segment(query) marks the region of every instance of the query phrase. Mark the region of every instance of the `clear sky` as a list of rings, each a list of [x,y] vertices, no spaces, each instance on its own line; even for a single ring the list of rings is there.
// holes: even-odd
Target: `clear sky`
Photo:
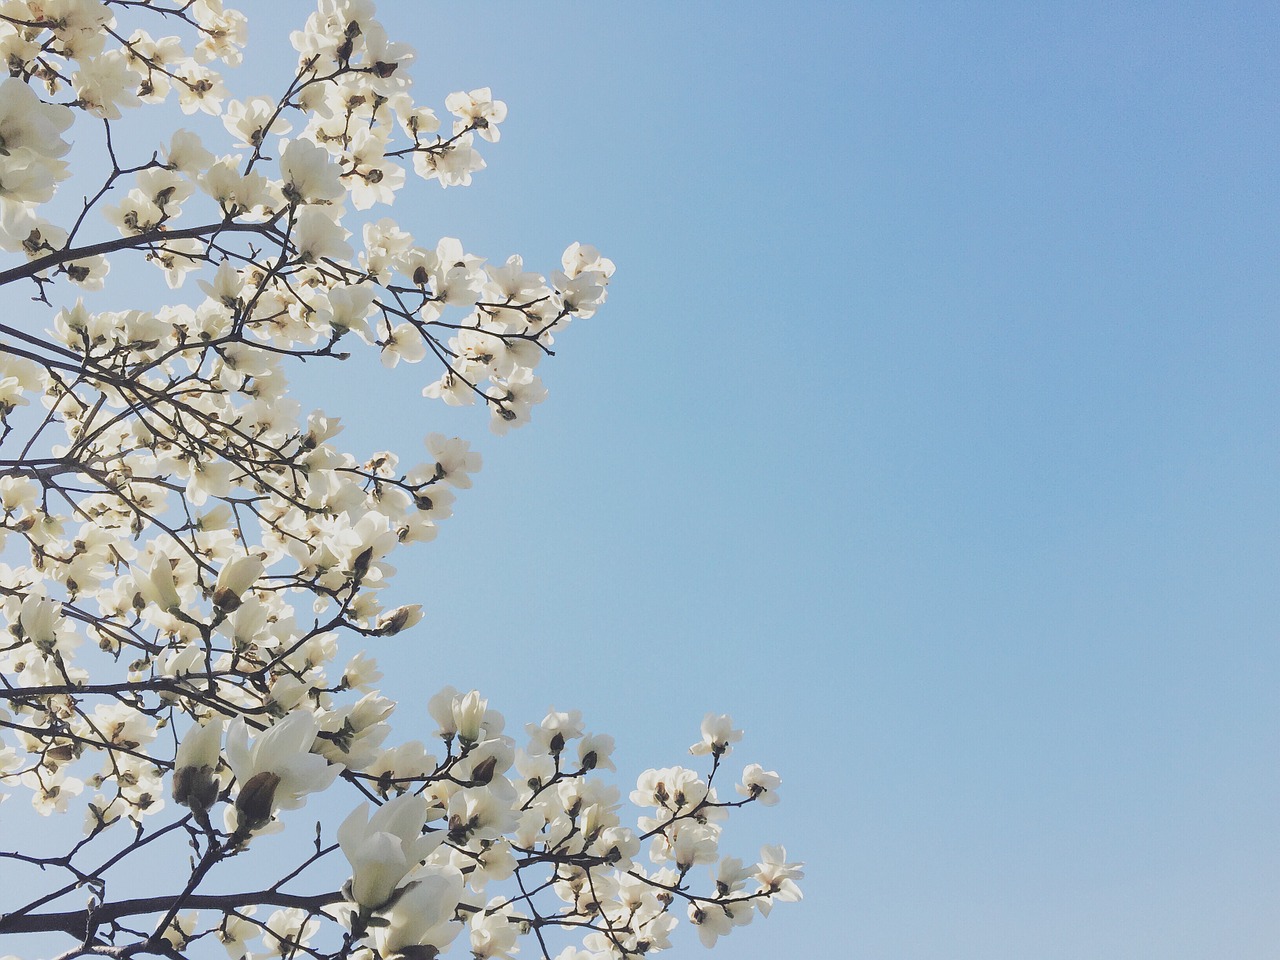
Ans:
[[[548,706],[583,708],[591,727],[618,736],[620,770],[683,763],[704,711],[731,712],[747,734],[732,758],[781,772],[783,804],[745,817],[724,850],[746,857],[775,840],[809,865],[805,899],[730,935],[715,955],[744,960],[797,956],[898,960],[1260,960],[1280,952],[1280,507],[1279,10],[1265,3],[595,3],[380,2],[383,22],[418,50],[417,95],[440,112],[447,92],[489,84],[511,113],[470,190],[415,186],[393,213],[425,242],[456,235],[472,253],[550,269],[568,241],[592,242],[619,264],[608,307],[570,329],[542,373],[552,394],[523,431],[492,439],[479,409],[452,411],[371,365],[301,384],[348,423],[350,444],[423,456],[418,438],[433,430],[476,437],[487,462],[437,539],[400,564],[398,597],[427,604],[427,621],[378,650],[404,739],[428,729],[424,699],[445,683],[480,688],[513,724],[539,718]],[[229,77],[235,95],[276,94],[294,57],[283,37],[311,4],[240,2],[254,26],[247,67]],[[675,956],[703,955],[687,938]]]
[[[594,242],[620,265],[608,308],[562,337],[562,355],[542,371],[553,393],[524,432],[483,443],[487,468],[401,586],[432,608],[413,640],[400,644],[394,687],[406,700],[444,683],[480,687],[515,720],[571,704],[621,740],[620,766],[675,763],[705,710],[731,711],[748,733],[737,755],[782,772],[784,802],[725,840],[732,853],[775,839],[809,864],[806,902],[734,933],[720,951],[739,960],[803,955],[892,960],[1173,960],[1275,957],[1280,949],[1280,652],[1277,648],[1280,440],[1278,13],[1274,4],[791,3],[493,4],[382,2],[389,29],[417,46],[420,95],[490,84],[512,111],[487,169],[469,191],[421,190],[420,233],[459,236],[476,253],[550,263],[568,240]],[[371,376],[335,388],[369,404],[371,445],[434,429],[481,434],[478,410],[456,418]]]

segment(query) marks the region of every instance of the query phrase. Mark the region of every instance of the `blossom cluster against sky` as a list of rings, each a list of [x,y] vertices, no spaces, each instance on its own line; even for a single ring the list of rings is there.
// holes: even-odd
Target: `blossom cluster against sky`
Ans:
[[[643,761],[676,744],[702,709],[733,711],[751,749],[783,774],[783,802],[759,828],[809,862],[805,903],[724,946],[740,958],[835,954],[863,958],[1188,958],[1269,956],[1280,936],[1277,755],[1278,385],[1277,13],[1266,4],[966,4],[658,4],[636,8],[569,5],[503,9],[472,32],[466,4],[442,5],[422,67],[459,89],[489,83],[511,106],[501,151],[475,190],[431,202],[442,229],[498,254],[581,238],[619,263],[608,318],[581,330],[530,430],[485,446],[486,472],[425,560],[425,582],[443,599],[418,676],[481,683],[496,700],[573,702]],[[409,4],[386,12],[407,29],[422,19]],[[491,681],[477,650],[506,664]]]
[[[450,411],[390,384],[375,365],[337,382],[317,370],[312,395],[345,418],[352,446],[403,446],[432,431],[478,437],[486,467],[394,589],[428,613],[414,630],[376,649],[404,724],[439,686],[479,687],[511,717],[575,706],[617,737],[620,770],[665,763],[689,744],[705,711],[730,712],[746,733],[740,753],[782,773],[781,806],[750,813],[738,856],[778,839],[807,864],[806,898],[721,945],[734,958],[802,955],[871,958],[1201,958],[1270,956],[1280,935],[1280,861],[1276,618],[1278,414],[1276,102],[1280,16],[1263,4],[1076,5],[1055,11],[1018,4],[690,4],[501,6],[381,2],[387,29],[419,50],[418,88],[444,92],[490,86],[511,111],[471,190],[418,189],[394,211],[424,238],[451,236],[498,262],[514,251],[550,263],[570,241],[592,242],[619,265],[607,314],[574,329],[530,428],[491,440],[479,410]],[[234,95],[276,94],[291,63],[286,38],[311,5],[243,3],[254,33]]]

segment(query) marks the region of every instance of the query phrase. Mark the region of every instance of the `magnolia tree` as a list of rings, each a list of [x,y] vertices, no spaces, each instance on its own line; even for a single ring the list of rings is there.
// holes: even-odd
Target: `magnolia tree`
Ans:
[[[425,462],[404,466],[392,451],[363,460],[343,450],[336,416],[301,412],[285,373],[298,360],[341,363],[357,351],[376,351],[387,368],[426,361],[426,397],[486,407],[496,433],[525,423],[545,392],[535,369],[563,328],[601,306],[614,264],[577,242],[548,275],[527,269],[518,256],[493,265],[446,238],[428,247],[382,213],[412,173],[446,187],[465,186],[483,165],[479,141],[496,142],[507,108],[486,89],[448,94],[440,114],[412,99],[409,47],[388,37],[367,0],[324,0],[292,37],[298,67],[280,95],[232,99],[216,66],[238,63],[246,19],[215,0],[0,0],[0,45],[10,76],[0,84],[0,243],[11,257],[0,282],[17,291],[0,327],[0,589],[6,633],[0,644],[0,794],[7,795],[0,850],[0,952],[43,955],[430,958],[444,953],[505,958],[521,950],[564,960],[640,956],[666,948],[680,917],[689,919],[706,945],[782,901],[797,901],[800,870],[775,846],[750,863],[717,852],[722,828],[732,809],[777,801],[778,776],[754,764],[730,775],[724,762],[740,735],[727,716],[708,716],[692,752],[702,760],[628,777],[631,819],[610,782],[612,737],[587,732],[579,712],[552,712],[514,737],[480,693],[447,689],[403,711],[405,740],[391,734],[394,704],[375,689],[381,675],[359,641],[406,632],[422,616],[418,606],[383,607],[391,556],[404,544],[429,540],[481,461],[464,440],[429,434]],[[94,309],[114,261],[120,272],[150,270],[173,293],[156,308]],[[127,109],[175,102],[191,122],[154,143],[120,133]],[[54,198],[76,140],[76,176],[92,178],[82,204]],[[15,805],[29,801],[52,825],[38,831]]]

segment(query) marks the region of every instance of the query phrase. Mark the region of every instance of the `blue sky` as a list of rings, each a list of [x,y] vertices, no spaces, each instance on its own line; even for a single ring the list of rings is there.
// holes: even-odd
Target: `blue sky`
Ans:
[[[1278,12],[1268,4],[736,4],[424,4],[383,0],[382,20],[418,50],[417,96],[440,111],[447,92],[489,84],[511,113],[471,190],[415,186],[394,213],[424,241],[457,235],[473,253],[549,269],[570,240],[594,243],[619,264],[608,307],[569,330],[542,373],[552,393],[526,430],[492,439],[478,410],[450,411],[374,364],[302,378],[301,387],[347,422],[353,447],[418,451],[430,430],[476,437],[487,463],[438,539],[401,564],[398,596],[427,604],[427,621],[378,652],[406,739],[440,685],[479,686],[514,725],[571,706],[618,739],[620,770],[681,763],[704,711],[731,712],[748,734],[734,756],[783,774],[783,805],[743,816],[725,851],[745,856],[774,840],[808,863],[807,899],[733,934],[718,953],[741,960],[795,955],[890,960],[1176,960],[1274,957],[1280,940],[1280,733],[1278,624],[1280,423]],[[237,97],[278,92],[293,58],[283,39],[311,5],[246,3],[256,44],[231,84]]]

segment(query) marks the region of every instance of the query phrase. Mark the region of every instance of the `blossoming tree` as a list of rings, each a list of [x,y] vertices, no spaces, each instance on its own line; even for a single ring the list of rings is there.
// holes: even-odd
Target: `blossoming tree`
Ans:
[[[216,0],[0,0],[0,44],[10,75],[0,86],[0,285],[22,291],[0,325],[0,591],[6,633],[0,644],[0,793],[72,827],[32,832],[10,815],[0,822],[0,953],[131,956],[433,957],[447,952],[505,958],[520,950],[568,959],[641,956],[667,947],[679,917],[688,917],[707,945],[780,901],[798,900],[798,867],[772,846],[753,864],[717,852],[723,823],[735,807],[776,802],[778,777],[753,763],[725,790],[722,765],[740,736],[727,717],[708,716],[695,747],[702,772],[680,766],[640,773],[629,799],[641,812],[627,825],[619,789],[605,782],[614,740],[587,732],[578,712],[552,712],[514,739],[480,693],[446,690],[404,711],[410,740],[392,736],[393,703],[373,689],[382,675],[358,642],[413,628],[421,609],[380,602],[400,545],[429,539],[481,460],[462,439],[428,435],[426,461],[405,467],[391,451],[362,461],[340,447],[338,418],[302,409],[285,376],[302,359],[338,364],[357,350],[377,351],[387,368],[427,361],[426,397],[486,407],[496,433],[525,423],[545,392],[535,369],[563,328],[602,305],[614,264],[577,242],[546,277],[514,257],[492,265],[449,238],[427,247],[378,209],[393,204],[409,170],[444,187],[465,186],[484,165],[477,141],[497,142],[507,108],[484,88],[445,97],[446,119],[412,99],[409,47],[388,37],[367,0],[324,0],[292,39],[298,68],[280,96],[232,99],[215,65],[239,62],[246,20]],[[154,272],[172,293],[162,305],[106,311],[92,305],[119,262]],[[124,110],[175,101],[197,130],[176,129],[160,143],[118,142]],[[101,143],[83,205],[60,207],[54,192],[70,175],[71,139]],[[290,812],[311,802],[321,821]],[[280,830],[306,841],[281,847]]]

